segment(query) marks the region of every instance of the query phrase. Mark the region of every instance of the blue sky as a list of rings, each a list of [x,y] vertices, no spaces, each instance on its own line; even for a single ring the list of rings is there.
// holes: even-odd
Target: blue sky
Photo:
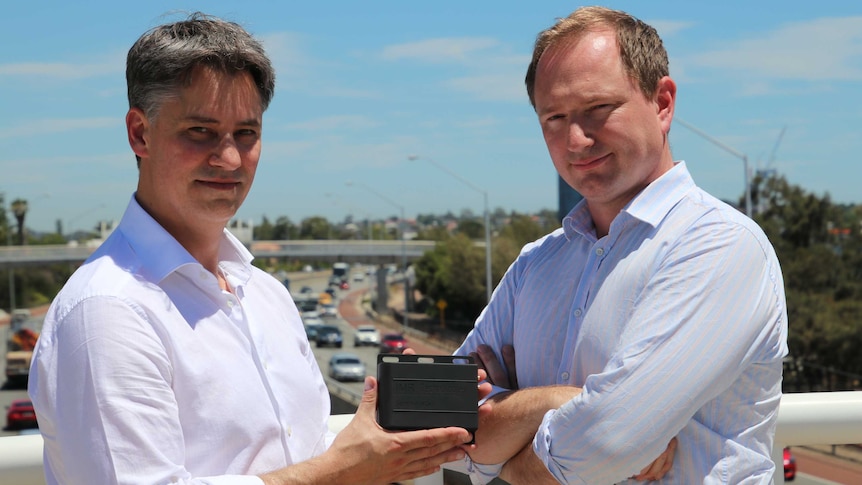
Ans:
[[[580,4],[555,1],[327,1],[323,2],[253,1],[44,2],[38,0],[4,5],[0,58],[0,193],[29,200],[28,228],[50,232],[59,218],[67,229],[91,228],[99,219],[119,220],[137,181],[135,162],[126,140],[123,120],[127,107],[124,78],[124,54],[139,35],[153,26],[179,17],[168,12],[200,10],[237,21],[262,40],[277,68],[277,93],[264,118],[264,148],[254,187],[237,217],[259,223],[262,217],[287,216],[295,222],[315,214],[334,220],[397,215],[401,205],[406,215],[482,210],[485,190],[491,207],[524,212],[557,208],[556,175],[522,84],[535,35]],[[769,166],[808,190],[840,202],[860,203],[862,138],[862,2],[856,1],[607,1],[606,6],[626,10],[657,27],[670,54],[671,72],[678,85],[676,116],[749,157],[751,170]],[[674,157],[686,160],[697,183],[718,197],[736,200],[744,191],[743,161],[677,123],[670,134]],[[469,188],[422,157],[443,165],[481,190]]]

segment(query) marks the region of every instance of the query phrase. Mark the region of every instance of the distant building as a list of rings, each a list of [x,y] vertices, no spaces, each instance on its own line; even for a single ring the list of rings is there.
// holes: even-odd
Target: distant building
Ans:
[[[253,241],[253,229],[254,225],[252,220],[244,221],[237,219],[232,219],[227,226],[228,231],[232,234],[242,243],[246,246],[250,246]]]
[[[570,186],[558,175],[558,219],[561,223],[562,220],[567,214],[579,201],[583,199],[583,196],[576,191]]]

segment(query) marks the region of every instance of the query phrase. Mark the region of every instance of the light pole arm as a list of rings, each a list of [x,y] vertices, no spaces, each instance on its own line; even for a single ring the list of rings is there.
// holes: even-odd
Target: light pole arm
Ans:
[[[750,182],[750,178],[748,162],[748,157],[744,154],[707,134],[701,130],[677,117],[676,116],[675,121],[709,141],[715,145],[730,153],[743,161],[744,168],[745,198],[745,206],[746,214],[749,218],[753,218],[752,209]]]
[[[420,157],[416,155],[412,155],[408,157],[411,160],[416,160],[420,159],[425,160],[432,164],[443,171],[460,181],[474,190],[485,195],[486,199],[486,206],[487,204],[487,193],[482,189],[478,187],[469,181],[460,176],[443,165],[438,163],[434,160],[430,158],[426,157]]]
[[[430,158],[416,155],[409,155],[408,159],[412,161],[420,159],[426,160],[433,165],[474,190],[483,195],[484,211],[485,240],[486,286],[486,302],[490,302],[492,291],[492,269],[490,225],[490,218],[487,192]]]

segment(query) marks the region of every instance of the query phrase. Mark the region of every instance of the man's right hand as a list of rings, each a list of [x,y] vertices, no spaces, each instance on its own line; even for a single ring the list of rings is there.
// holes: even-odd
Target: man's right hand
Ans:
[[[334,483],[356,485],[381,485],[408,480],[436,472],[443,463],[462,459],[466,452],[460,447],[472,440],[471,434],[465,429],[453,427],[401,432],[387,431],[380,427],[376,420],[376,412],[378,388],[376,378],[366,377],[364,395],[352,420],[336,437],[330,448],[322,456],[261,476],[265,484],[325,484]]]

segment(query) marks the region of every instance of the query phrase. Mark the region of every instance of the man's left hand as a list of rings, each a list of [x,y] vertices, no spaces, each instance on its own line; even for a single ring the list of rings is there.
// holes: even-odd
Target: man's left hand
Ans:
[[[512,390],[519,389],[515,361],[515,351],[512,345],[504,345],[501,350],[503,362],[501,363],[494,351],[490,346],[483,344],[477,347],[476,351],[470,353],[469,355],[473,357],[480,369],[484,369],[487,373],[487,381],[496,386]]]

